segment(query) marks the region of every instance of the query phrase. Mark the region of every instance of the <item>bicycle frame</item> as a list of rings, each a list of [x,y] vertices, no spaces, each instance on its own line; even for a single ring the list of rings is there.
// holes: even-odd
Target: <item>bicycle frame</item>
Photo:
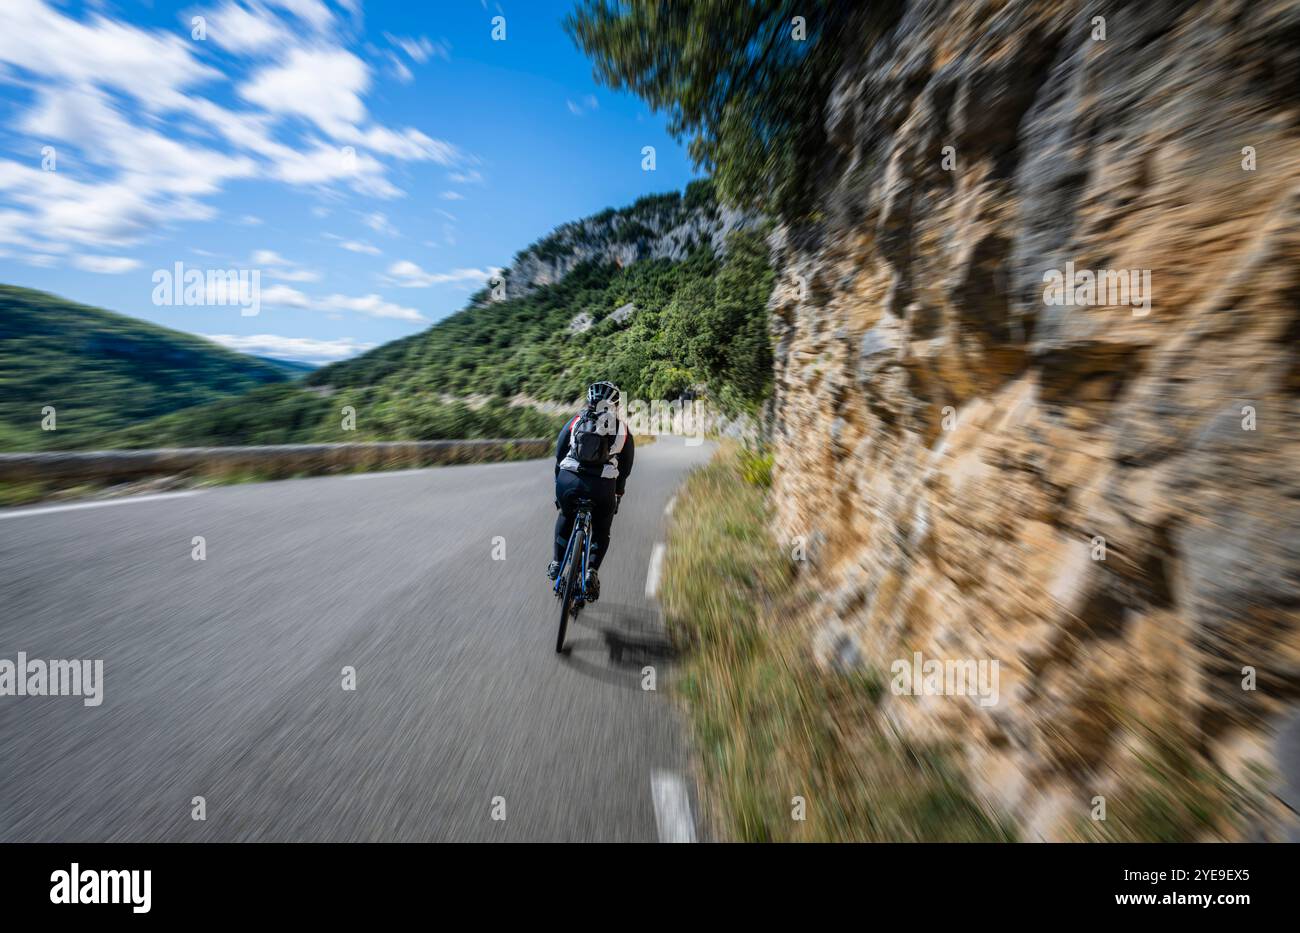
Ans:
[[[565,577],[565,572],[573,555],[574,546],[579,527],[584,531],[584,544],[578,581],[579,591],[576,597],[578,601],[586,602],[586,578],[590,562],[592,541],[591,530],[591,512],[589,508],[580,508],[577,512],[562,561],[553,588],[555,595],[561,598]]]

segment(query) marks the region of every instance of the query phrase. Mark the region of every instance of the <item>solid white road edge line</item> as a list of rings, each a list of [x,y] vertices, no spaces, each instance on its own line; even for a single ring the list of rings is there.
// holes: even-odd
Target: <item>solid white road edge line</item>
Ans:
[[[669,771],[656,770],[651,773],[651,789],[659,840],[663,843],[692,843],[696,841],[695,830],[686,783],[681,776]]]
[[[433,468],[417,468],[402,470],[380,471],[366,473],[348,474],[343,478],[351,480],[357,480],[390,477],[395,476],[407,476],[424,474],[431,472]]]
[[[95,501],[0,511],[0,519],[4,519],[76,510],[187,497],[201,494],[199,490],[142,495]]]

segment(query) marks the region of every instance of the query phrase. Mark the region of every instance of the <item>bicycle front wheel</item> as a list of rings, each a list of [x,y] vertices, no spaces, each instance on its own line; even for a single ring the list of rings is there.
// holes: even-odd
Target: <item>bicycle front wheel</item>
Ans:
[[[581,586],[580,575],[584,542],[582,529],[578,528],[574,531],[573,547],[564,572],[564,580],[560,603],[560,615],[556,647],[557,654],[563,652],[568,622],[572,615],[574,601]]]

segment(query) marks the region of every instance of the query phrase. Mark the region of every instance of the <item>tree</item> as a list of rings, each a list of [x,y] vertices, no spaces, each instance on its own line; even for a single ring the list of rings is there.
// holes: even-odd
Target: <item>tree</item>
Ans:
[[[724,199],[731,203],[792,218],[808,209],[814,174],[808,170],[825,150],[825,103],[845,57],[857,53],[857,40],[874,35],[897,16],[902,3],[895,0],[861,3],[848,0],[801,0],[796,4],[757,0],[691,0],[687,3],[653,0],[585,0],[566,18],[565,28],[594,63],[597,79],[616,89],[630,89],[656,109],[668,112],[670,132],[678,139],[690,138],[689,151],[696,164],[712,174]]]

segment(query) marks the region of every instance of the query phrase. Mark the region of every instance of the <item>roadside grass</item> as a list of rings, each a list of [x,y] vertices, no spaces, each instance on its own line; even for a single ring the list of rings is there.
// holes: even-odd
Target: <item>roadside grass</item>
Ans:
[[[1125,781],[1127,793],[1107,798],[1108,811],[1104,820],[1080,819],[1074,829],[1074,837],[1083,841],[1139,842],[1195,842],[1237,838],[1279,824],[1286,815],[1271,811],[1268,788],[1276,784],[1276,775],[1254,764],[1248,768],[1242,783],[1206,763],[1194,753],[1195,740],[1185,727],[1171,721],[1140,722],[1126,716],[1122,725],[1130,735],[1141,742],[1141,750],[1136,756],[1137,769]]]
[[[38,481],[2,481],[0,485],[0,508],[24,506],[51,498],[51,490],[46,483]],[[81,487],[69,488],[79,494],[84,494],[85,490]]]
[[[947,841],[1010,840],[1013,834],[974,801],[945,749],[914,744],[896,735],[876,709],[887,683],[877,670],[836,673],[818,669],[811,656],[811,632],[800,620],[817,597],[796,583],[791,562],[769,535],[767,495],[772,463],[767,455],[726,443],[712,461],[688,477],[673,513],[661,592],[669,632],[683,658],[677,686],[694,732],[708,820],[719,838],[746,841]],[[794,818],[801,797],[804,820]]]

